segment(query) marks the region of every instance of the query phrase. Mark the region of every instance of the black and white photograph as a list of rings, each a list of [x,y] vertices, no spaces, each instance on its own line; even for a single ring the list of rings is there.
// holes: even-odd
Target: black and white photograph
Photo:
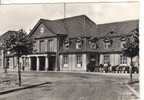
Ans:
[[[69,2],[47,3],[8,3],[1,0],[0,11],[0,100],[140,100],[140,82],[139,75],[140,77],[139,48],[139,12],[140,4],[138,0],[126,2],[125,1],[117,2],[107,2],[106,0],[95,2]]]

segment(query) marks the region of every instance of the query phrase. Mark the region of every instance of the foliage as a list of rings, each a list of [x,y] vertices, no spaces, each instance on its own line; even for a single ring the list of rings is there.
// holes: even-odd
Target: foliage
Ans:
[[[27,40],[29,39],[26,33],[23,29],[20,30],[15,32],[15,34],[9,34],[5,40],[4,39],[3,46],[6,51],[9,51],[14,54],[22,55],[25,54],[23,55],[30,53],[31,53],[32,49],[32,44],[31,40]]]
[[[126,42],[124,46],[125,47],[123,51],[124,55],[128,57],[132,57],[131,58],[139,55],[139,38],[138,29],[136,29],[132,31],[132,36],[128,38],[127,38]]]

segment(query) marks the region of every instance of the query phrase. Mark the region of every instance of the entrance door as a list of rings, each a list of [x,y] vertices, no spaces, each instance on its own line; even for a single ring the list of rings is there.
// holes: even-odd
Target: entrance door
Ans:
[[[45,69],[45,57],[39,57],[39,63],[40,61],[39,65],[39,69],[40,71],[44,71]]]
[[[36,57],[31,57],[31,70],[37,70],[36,63]]]
[[[55,67],[55,65],[56,57],[54,56],[49,56],[49,65],[48,70],[50,71],[54,71]]]

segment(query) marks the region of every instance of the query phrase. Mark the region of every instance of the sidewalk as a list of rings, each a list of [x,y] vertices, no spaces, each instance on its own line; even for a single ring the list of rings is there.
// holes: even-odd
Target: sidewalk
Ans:
[[[42,85],[49,84],[51,84],[51,82],[47,82],[46,80],[42,78],[40,79],[41,78],[36,79],[30,78],[24,78],[24,76],[22,80],[22,84],[20,87],[18,84],[17,76],[16,78],[14,74],[14,77],[13,77],[9,77],[11,76],[12,76],[10,73],[10,76],[9,75],[9,74],[8,74],[3,77],[0,77],[0,82],[1,80],[0,85],[0,95],[5,94],[12,92],[21,90],[25,89],[32,88]],[[5,80],[7,81],[4,81]]]

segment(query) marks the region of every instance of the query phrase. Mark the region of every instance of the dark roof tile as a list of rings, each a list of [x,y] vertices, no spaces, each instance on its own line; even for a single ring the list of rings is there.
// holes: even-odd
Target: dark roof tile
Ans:
[[[47,27],[50,31],[56,34],[65,34],[69,36],[67,37],[74,38],[72,37],[85,36],[91,36],[98,37],[111,36],[126,35],[126,34],[128,35],[133,29],[138,28],[138,22],[140,21],[136,20],[133,20],[118,22],[102,24],[97,24],[97,25],[91,20],[86,16],[85,15],[81,15],[79,16],[69,17],[67,18],[55,20],[49,20],[41,19],[41,23],[42,21]]]
[[[139,27],[138,26],[139,21],[137,20],[129,20],[129,21],[115,22],[114,23],[100,24],[97,25],[97,29],[99,33],[100,38],[101,37],[108,36],[113,36],[126,35],[130,34],[131,31]]]

